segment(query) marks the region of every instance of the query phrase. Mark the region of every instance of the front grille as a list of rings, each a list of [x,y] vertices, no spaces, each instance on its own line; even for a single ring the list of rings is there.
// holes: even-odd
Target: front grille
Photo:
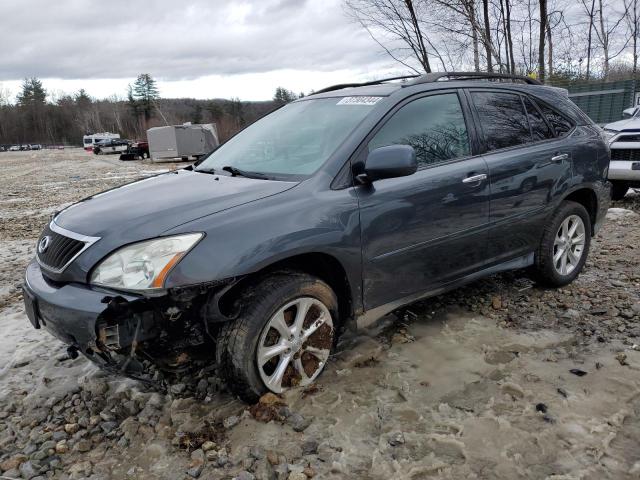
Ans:
[[[44,267],[54,271],[62,271],[67,265],[85,246],[85,242],[63,235],[52,230],[49,225],[44,230],[38,241],[36,248],[38,261]],[[49,238],[48,244],[45,250],[41,252],[41,243],[47,235]]]
[[[640,134],[622,134],[624,135],[619,136],[615,139],[614,143],[621,142],[640,142]]]
[[[611,160],[624,161],[640,161],[640,149],[611,149]]]

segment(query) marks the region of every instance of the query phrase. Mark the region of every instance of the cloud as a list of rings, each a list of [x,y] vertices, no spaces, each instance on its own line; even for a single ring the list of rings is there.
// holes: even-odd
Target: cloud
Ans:
[[[0,80],[9,81],[31,76],[68,80],[87,79],[116,79],[133,78],[141,72],[148,72],[163,82],[192,81],[209,76],[227,76],[261,74],[282,70],[314,72],[348,71],[361,73],[376,65],[389,64],[365,31],[348,21],[344,14],[341,1],[265,0],[244,1],[224,0],[193,0],[186,2],[165,0],[134,1],[130,0],[56,0],[24,0],[20,2],[2,2],[0,13],[3,23],[0,33]]]

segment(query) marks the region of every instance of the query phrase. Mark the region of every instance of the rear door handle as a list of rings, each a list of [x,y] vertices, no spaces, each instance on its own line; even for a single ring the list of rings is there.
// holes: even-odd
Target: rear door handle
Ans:
[[[464,178],[461,183],[469,184],[478,183],[482,181],[487,179],[487,175],[485,174],[477,174],[479,175],[475,175],[468,177]]]
[[[561,154],[554,156],[551,158],[551,162],[556,163],[566,160],[569,158],[569,155],[565,153],[566,154]]]

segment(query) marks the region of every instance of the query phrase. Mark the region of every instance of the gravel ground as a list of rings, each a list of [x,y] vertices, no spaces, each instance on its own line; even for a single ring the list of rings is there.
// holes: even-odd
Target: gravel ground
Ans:
[[[610,211],[608,222],[592,244],[592,251],[584,273],[570,286],[556,290],[540,288],[522,271],[499,275],[415,305],[384,319],[376,329],[346,336],[316,385],[281,396],[268,395],[250,407],[227,395],[216,378],[204,370],[171,386],[168,393],[103,373],[84,359],[67,360],[64,347],[45,332],[32,330],[25,317],[17,285],[33,251],[35,240],[51,213],[80,198],[174,165],[118,161],[111,157],[96,157],[77,151],[0,153],[0,354],[0,478],[183,479],[408,479],[441,478],[513,479],[518,478],[589,479],[640,478],[640,338],[640,194],[630,194]]]

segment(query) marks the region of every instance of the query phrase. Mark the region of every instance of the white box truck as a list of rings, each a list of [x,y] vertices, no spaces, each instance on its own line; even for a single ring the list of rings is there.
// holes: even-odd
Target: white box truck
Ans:
[[[215,124],[196,124],[187,123],[180,125],[154,127],[147,130],[147,137],[149,145],[149,151],[151,159],[156,162],[169,161],[177,159],[188,160],[193,157],[197,158],[209,152],[219,145],[219,141]]]

